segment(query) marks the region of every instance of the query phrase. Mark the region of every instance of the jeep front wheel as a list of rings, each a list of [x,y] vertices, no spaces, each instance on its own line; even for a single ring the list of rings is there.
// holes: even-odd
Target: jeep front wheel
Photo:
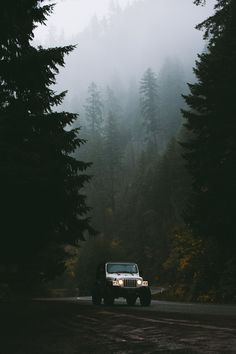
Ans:
[[[141,289],[140,298],[140,302],[141,306],[150,306],[151,302],[151,292],[149,287],[148,287]]]

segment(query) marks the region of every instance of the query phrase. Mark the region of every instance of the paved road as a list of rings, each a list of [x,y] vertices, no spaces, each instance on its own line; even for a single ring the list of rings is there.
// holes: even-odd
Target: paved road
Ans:
[[[198,315],[202,314],[209,315],[216,315],[231,316],[236,318],[236,305],[222,305],[206,304],[186,303],[163,301],[152,300],[151,307],[140,307],[138,301],[135,309],[140,311],[144,311],[172,313],[192,314],[196,314]],[[79,297],[77,298],[67,298],[67,301],[73,301],[86,302],[91,305],[91,297]],[[114,306],[119,305],[126,304],[125,300],[120,299],[116,300]]]
[[[63,299],[41,299],[33,302],[22,304],[9,304],[1,306],[0,354],[78,354],[82,353],[125,354],[133,353],[192,354],[236,354],[236,306],[199,305],[174,303],[155,300],[149,308],[143,308],[138,304],[133,307],[128,307],[123,301],[117,301],[113,307],[91,305],[91,298],[67,298]]]

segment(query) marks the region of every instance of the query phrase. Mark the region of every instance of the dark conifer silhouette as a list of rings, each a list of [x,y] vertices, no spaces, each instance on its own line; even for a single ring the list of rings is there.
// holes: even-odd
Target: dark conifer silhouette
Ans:
[[[36,48],[32,45],[33,31],[37,25],[45,23],[47,16],[53,11],[53,5],[42,6],[43,0],[15,0],[10,2],[4,2],[1,7],[0,22],[0,152],[1,218],[1,240],[0,263],[9,268],[14,269],[16,278],[32,280],[51,278],[63,271],[65,254],[64,245],[75,245],[79,239],[83,239],[84,232],[90,229],[87,213],[86,198],[81,190],[90,177],[83,173],[89,165],[72,157],[72,152],[84,142],[78,135],[78,129],[70,129],[71,125],[77,117],[76,113],[58,112],[54,108],[61,103],[67,92],[57,93],[52,89],[59,66],[64,66],[64,56],[68,54],[75,48],[71,46],[45,49],[41,47]]]
[[[236,56],[236,3],[232,0],[219,0],[215,6],[215,14],[197,27],[205,30],[205,38],[209,40],[207,51],[200,55],[196,64],[195,72],[197,79],[197,83],[189,85],[190,93],[185,99],[190,109],[183,112],[187,122],[186,126],[190,134],[190,140],[184,144],[185,150],[185,158],[193,179],[193,195],[187,219],[196,234],[204,238],[212,240],[218,251],[214,251],[216,259],[215,261],[216,267],[215,271],[216,281],[224,269],[228,269],[234,278],[236,273],[235,256],[236,237],[235,230],[236,172],[235,166],[236,162],[236,129],[235,116],[236,106],[235,102]],[[197,5],[203,1],[196,1]]]

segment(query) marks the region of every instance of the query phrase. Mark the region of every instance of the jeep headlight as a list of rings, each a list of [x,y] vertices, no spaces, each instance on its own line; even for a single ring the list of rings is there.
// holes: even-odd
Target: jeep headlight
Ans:
[[[113,286],[123,286],[124,285],[124,281],[121,279],[117,280],[113,280],[113,283],[112,281]]]
[[[142,280],[138,279],[137,281],[137,285],[140,285],[138,286],[142,285]]]

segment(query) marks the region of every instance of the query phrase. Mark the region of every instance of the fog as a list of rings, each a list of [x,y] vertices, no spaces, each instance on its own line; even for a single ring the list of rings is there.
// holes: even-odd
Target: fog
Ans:
[[[64,106],[67,110],[71,108],[81,111],[88,86],[93,80],[99,87],[103,88],[109,85],[113,87],[115,82],[117,89],[126,90],[129,86],[131,80],[138,82],[145,70],[149,67],[158,74],[166,61],[170,59],[178,60],[182,64],[184,78],[187,82],[192,79],[192,70],[197,54],[203,50],[205,44],[202,38],[202,33],[194,28],[211,13],[214,1],[208,1],[208,7],[197,7],[189,0],[151,0],[121,1],[111,2],[103,0],[95,1],[91,0],[86,2],[73,0],[65,0],[55,6],[55,18],[51,15],[47,27],[36,32],[36,42],[47,46],[71,44],[77,44],[77,48],[66,60],[66,67],[62,69],[58,78],[57,90],[69,90]],[[72,12],[77,15],[72,16]]]
[[[63,32],[66,38],[70,38],[72,36],[77,34],[85,29],[89,24],[93,16],[97,16],[97,18],[101,20],[105,17],[109,16],[109,14],[115,7],[119,6],[123,8],[137,0],[68,0],[57,0],[54,8],[53,15],[49,17],[47,23],[47,27],[40,26],[37,30],[37,36],[39,40],[43,41],[47,41],[48,31],[54,32],[55,31],[61,33]],[[53,0],[47,0],[47,3],[51,3]]]

